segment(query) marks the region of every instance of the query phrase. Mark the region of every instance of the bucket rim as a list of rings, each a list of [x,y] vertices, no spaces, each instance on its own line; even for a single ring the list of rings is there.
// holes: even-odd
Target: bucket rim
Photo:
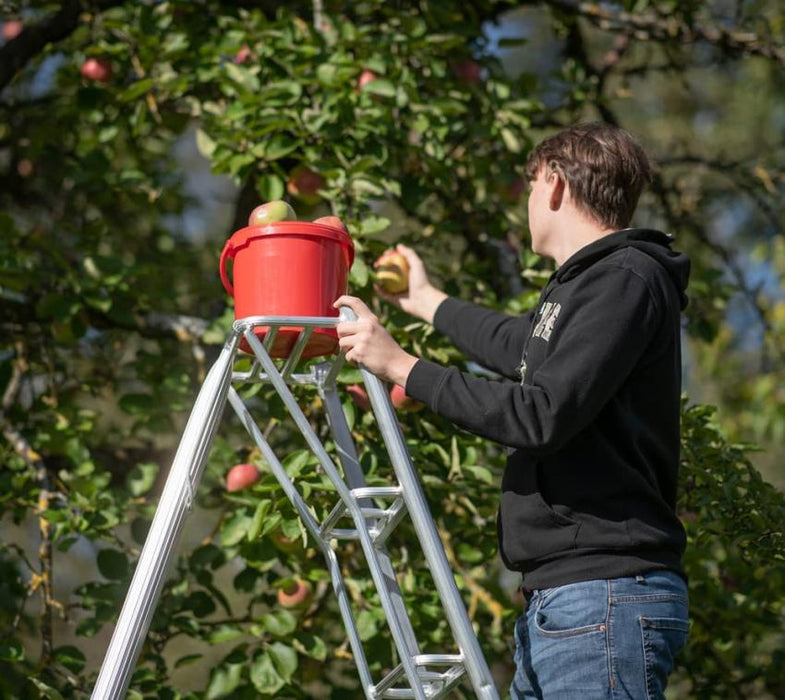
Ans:
[[[314,222],[296,221],[279,221],[253,226],[247,226],[235,231],[227,241],[227,246],[235,253],[245,247],[254,239],[279,236],[300,236],[320,238],[327,238],[340,244],[346,248],[349,254],[349,265],[353,263],[355,253],[354,246],[351,236],[345,231],[336,227]]]

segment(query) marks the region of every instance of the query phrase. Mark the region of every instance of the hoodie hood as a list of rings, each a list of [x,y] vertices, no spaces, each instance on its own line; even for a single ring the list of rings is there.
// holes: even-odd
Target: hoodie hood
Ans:
[[[655,260],[664,268],[678,291],[682,310],[686,307],[688,300],[686,292],[690,271],[690,260],[685,254],[670,249],[674,236],[652,229],[642,229],[632,228],[622,230],[605,236],[584,247],[572,255],[555,273],[555,278],[560,282],[564,282],[576,276],[583,270],[601,259],[622,248],[634,247]]]

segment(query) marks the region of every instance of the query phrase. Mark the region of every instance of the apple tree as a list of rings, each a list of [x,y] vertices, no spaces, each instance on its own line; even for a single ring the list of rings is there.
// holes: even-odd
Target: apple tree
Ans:
[[[683,416],[681,516],[687,529],[693,632],[671,686],[680,697],[779,697],[784,693],[785,497],[757,469],[771,459],[744,441],[773,445],[783,432],[783,154],[781,149],[783,14],[775,2],[738,3],[734,14],[705,3],[452,0],[439,3],[293,2],[21,0],[3,3],[0,54],[0,430],[0,512],[4,529],[0,546],[0,692],[11,697],[83,698],[91,689],[193,399],[233,320],[232,302],[220,285],[216,263],[224,242],[262,202],[284,199],[302,220],[339,216],[355,242],[350,290],[368,301],[400,341],[423,357],[482,373],[429,328],[376,298],[372,263],[397,240],[415,246],[444,290],[516,314],[533,306],[550,269],[527,249],[524,161],[541,135],[580,118],[601,118],[636,130],[660,163],[659,179],[640,209],[641,220],[673,231],[695,262],[684,340],[691,363]],[[130,698],[357,697],[361,692],[322,560],[256,447],[227,411],[131,684]],[[515,579],[502,572],[494,532],[503,450],[419,409],[398,413],[451,565],[500,688],[510,683],[512,624],[520,609]],[[271,388],[243,389],[262,430],[318,513],[329,507],[321,473]],[[392,543],[401,586],[426,650],[450,650],[451,638],[410,527]],[[347,545],[341,561],[375,675],[394,665],[390,637],[358,547]],[[384,483],[390,470],[378,431],[357,387],[358,373],[349,367],[340,375],[346,413],[369,483]],[[297,389],[308,416],[330,446],[318,395]],[[750,313],[760,330],[755,344],[741,342]],[[714,67],[717,60],[741,78],[732,85]]]

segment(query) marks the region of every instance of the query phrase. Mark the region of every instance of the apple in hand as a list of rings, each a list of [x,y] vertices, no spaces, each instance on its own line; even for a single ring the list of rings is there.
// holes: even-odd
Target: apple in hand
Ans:
[[[111,65],[107,59],[99,57],[95,58],[91,57],[84,62],[80,70],[81,74],[85,79],[101,83],[107,83],[111,80],[113,72]]]
[[[287,202],[280,200],[274,200],[257,206],[251,213],[248,220],[248,226],[257,226],[282,221],[292,221],[296,220],[296,214],[293,208]]]
[[[301,579],[297,579],[287,586],[278,590],[276,595],[279,605],[285,608],[294,608],[301,609],[306,607],[311,603],[313,590],[311,584],[307,581]]]
[[[243,489],[257,482],[261,476],[259,471],[255,465],[250,463],[242,463],[232,467],[227,474],[226,481],[226,490],[229,492],[235,492]]]
[[[370,409],[370,401],[366,390],[362,384],[353,384],[346,387],[346,391],[352,399],[357,407],[366,411]]]
[[[318,173],[303,165],[299,165],[291,172],[286,186],[289,193],[307,205],[313,205],[319,202],[321,198],[317,193],[325,184],[324,178]]]
[[[385,292],[392,294],[402,293],[408,289],[409,264],[405,257],[400,253],[394,250],[388,250],[379,257],[374,264],[376,271],[376,277],[379,284]]]
[[[407,395],[403,386],[395,384],[390,391],[390,397],[393,405],[397,410],[404,411],[415,411],[423,408],[424,404]]]
[[[314,220],[314,223],[317,223],[333,227],[348,232],[348,229],[340,218],[335,216],[323,216],[325,217],[320,217]]]

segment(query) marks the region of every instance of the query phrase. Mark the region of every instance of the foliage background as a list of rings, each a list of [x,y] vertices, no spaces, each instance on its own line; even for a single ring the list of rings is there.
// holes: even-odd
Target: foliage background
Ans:
[[[358,251],[350,289],[370,301],[402,342],[437,362],[464,362],[430,329],[380,304],[373,296],[369,264],[395,240],[415,245],[445,290],[516,314],[532,306],[549,269],[527,249],[525,198],[518,181],[528,149],[543,135],[580,118],[598,118],[636,130],[659,164],[657,181],[639,208],[637,221],[672,231],[694,264],[684,335],[686,360],[681,515],[688,532],[692,635],[669,690],[672,697],[782,697],[785,693],[785,555],[782,446],[785,435],[785,242],[783,238],[785,13],[777,1],[678,2],[640,0],[599,5],[571,0],[424,2],[122,2],[1,2],[4,24],[21,19],[24,31],[0,44],[0,429],[0,592],[0,693],[8,697],[87,697],[192,401],[233,317],[215,269],[222,245],[259,201],[285,196],[290,172],[304,163],[326,180],[316,206],[293,200],[302,220],[333,212],[346,220]],[[262,460],[228,414],[209,459],[198,499],[132,683],[132,697],[358,697],[357,682],[322,566],[271,476],[240,493],[226,494],[223,479],[231,463]],[[422,412],[400,415],[437,524],[500,688],[509,684],[511,627],[518,610],[514,581],[498,565],[493,525],[502,457],[498,449]],[[450,648],[428,578],[404,530],[397,550],[402,585],[430,649]],[[392,662],[387,634],[357,551],[344,557],[362,630],[377,675]],[[269,390],[250,399],[279,453],[302,485],[318,483],[318,475]],[[372,418],[347,399],[344,405],[370,479],[384,476],[386,465]],[[310,579],[316,595],[306,611],[281,611],[274,593],[293,578]],[[78,71],[87,57],[108,58],[114,73],[109,83],[89,82]],[[319,402],[304,394],[311,419],[320,426]],[[276,545],[276,533],[302,538],[297,547]],[[358,90],[361,71],[372,70],[378,78]]]

